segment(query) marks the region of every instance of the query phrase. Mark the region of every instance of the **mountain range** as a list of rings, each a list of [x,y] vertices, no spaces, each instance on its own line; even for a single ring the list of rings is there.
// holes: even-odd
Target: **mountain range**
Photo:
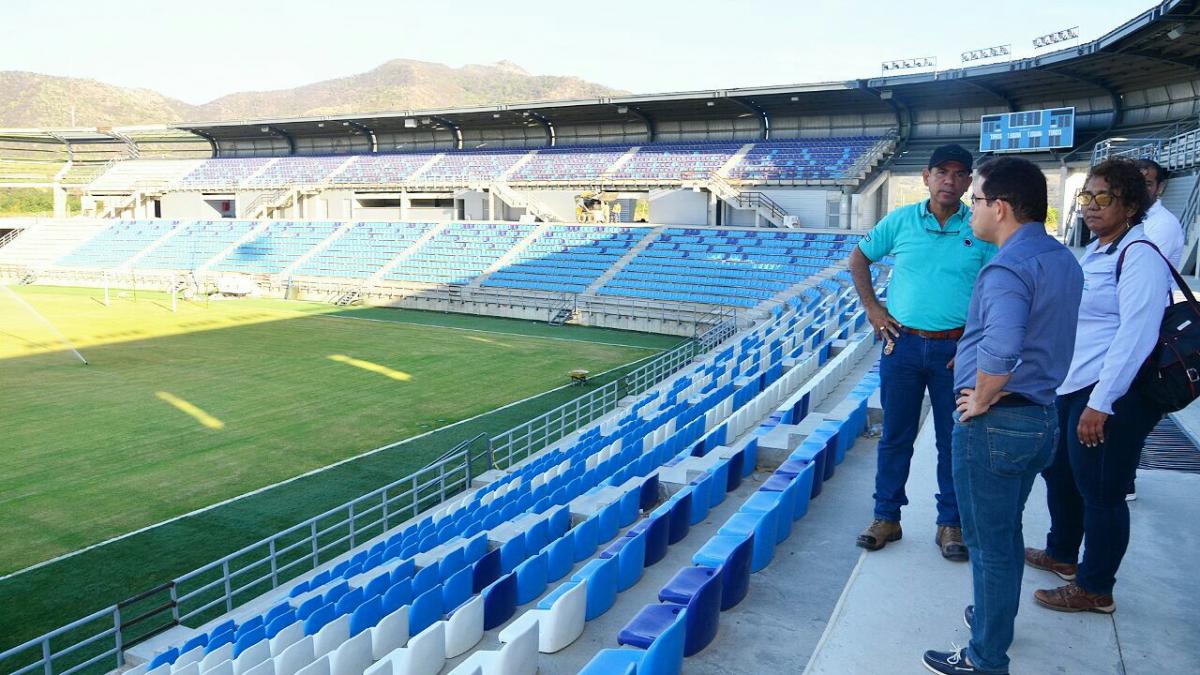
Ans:
[[[596,97],[627,93],[574,77],[532,75],[512,62],[457,67],[400,58],[385,63],[367,72],[313,83],[289,89],[236,92],[196,106],[148,89],[122,87],[88,79],[70,78],[20,71],[0,71],[0,127],[95,127],[161,123],[347,114]]]

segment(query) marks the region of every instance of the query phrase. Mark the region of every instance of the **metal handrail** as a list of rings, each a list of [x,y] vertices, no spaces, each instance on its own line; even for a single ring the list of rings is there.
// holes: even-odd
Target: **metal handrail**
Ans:
[[[171,581],[0,653],[0,665],[38,647],[41,657],[12,671],[17,674],[41,670],[46,675],[66,675],[115,656],[114,668],[123,665],[123,649],[223,605],[225,612],[232,610],[239,595],[253,593],[247,600],[270,589],[261,587],[269,580],[271,588],[321,564],[322,555],[348,542],[352,550],[363,532],[387,532],[394,516],[414,517],[427,508],[470,486],[474,463],[484,459],[489,467],[491,463],[490,447],[481,453],[472,453],[472,446],[488,438],[484,433],[465,441],[416,472],[234,552]],[[55,668],[55,661],[105,637],[113,637],[115,646],[67,669]],[[65,649],[54,651],[52,642],[105,618],[106,629],[75,641]],[[171,599],[132,618],[122,618],[122,609],[169,590]],[[159,622],[133,640],[125,638],[124,628],[151,622],[158,616]],[[308,554],[280,566],[280,556],[304,547]],[[242,584],[239,578],[269,563],[271,569]],[[268,552],[251,560],[233,563],[265,547]],[[279,541],[302,532],[303,538],[279,547]],[[280,574],[306,561],[311,561],[293,575]],[[344,527],[348,533],[325,542],[323,535],[339,534]],[[335,516],[333,524],[318,525]],[[239,579],[240,585],[232,585],[231,580]],[[367,518],[382,510],[378,518]],[[218,572],[210,581],[206,575]],[[398,446],[399,442],[379,449]],[[192,600],[200,604],[190,608]]]

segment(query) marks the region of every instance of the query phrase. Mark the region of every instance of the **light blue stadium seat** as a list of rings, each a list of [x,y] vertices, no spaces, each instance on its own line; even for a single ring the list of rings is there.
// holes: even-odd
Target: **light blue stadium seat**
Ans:
[[[525,541],[525,536],[516,536],[508,541],[503,543],[500,548],[501,564],[501,574],[506,574],[513,571],[519,563],[526,558]]]
[[[447,614],[459,607],[473,595],[473,570],[469,568],[463,568],[448,578],[442,585],[442,613]]]
[[[615,601],[617,592],[619,565],[618,558],[598,558],[591,560],[571,577],[572,581],[587,581],[587,606],[585,612],[585,620],[591,621],[608,611]]]
[[[569,535],[573,537],[572,550],[576,562],[581,562],[591,557],[598,545],[599,523],[598,516],[593,516],[576,525]]]
[[[304,627],[304,634],[307,636],[316,634],[327,624],[334,620],[338,616],[332,603],[324,605],[319,609],[314,612],[305,620]],[[210,642],[210,648],[212,647]]]
[[[393,612],[411,603],[413,597],[411,579],[405,579],[394,583],[383,595],[383,611],[385,616],[389,615]]]
[[[409,607],[409,635],[415,635],[423,631],[435,622],[441,619],[443,606],[442,587],[438,585],[417,596]]]
[[[569,573],[575,562],[573,548],[574,537],[570,535],[563,535],[551,542],[542,550],[546,554],[547,566],[547,583],[552,583],[561,579]]]
[[[415,574],[413,578],[412,588],[414,596],[418,596],[426,592],[439,584],[441,580],[439,567],[436,565],[431,565],[418,570]]]
[[[515,567],[517,589],[516,594],[516,602],[518,606],[527,604],[535,599],[544,592],[548,581],[548,563],[547,554],[540,551]]]
[[[682,669],[686,627],[686,608],[676,605],[668,605],[669,610],[674,616],[671,625],[661,632],[647,649],[603,649],[580,671],[580,675],[611,675],[634,672],[638,675],[680,675]],[[632,664],[634,671],[629,669]]]
[[[619,537],[601,553],[601,558],[607,558],[614,557],[618,558],[618,575],[617,588],[618,592],[622,592],[634,586],[641,578],[645,564],[647,533],[642,532],[630,537]]]
[[[265,628],[265,637],[268,639],[274,638],[280,631],[298,621],[298,614],[296,610],[289,610],[274,618]],[[184,644],[183,653],[190,649],[191,642]]]
[[[349,635],[352,637],[375,626],[384,617],[382,596],[375,595],[356,608],[350,615],[349,628]]]
[[[717,534],[711,537],[693,556],[693,564],[719,570],[722,578],[722,589],[721,610],[727,610],[739,603],[745,596],[748,590],[754,541],[752,533],[744,537]]]

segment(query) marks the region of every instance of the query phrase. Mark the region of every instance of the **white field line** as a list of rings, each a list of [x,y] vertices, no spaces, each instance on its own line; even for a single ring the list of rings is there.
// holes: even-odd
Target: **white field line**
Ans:
[[[441,329],[536,339],[552,340],[577,343],[592,344],[641,349],[650,349],[660,351],[668,351],[669,349],[627,344],[574,339],[561,337],[532,335],[499,331],[435,325],[410,322],[349,316],[319,314],[314,316],[318,318],[365,321],[397,325],[416,326]]]
[[[544,395],[570,387],[575,386],[572,382],[540,393],[535,394],[463,420],[434,429],[403,440],[379,447],[339,461],[213,504],[171,518],[85,547],[32,565],[0,577],[0,582],[26,573],[147,531],[227,505],[248,497],[309,477],[350,462],[409,443],[434,433],[443,431],[488,415],[529,401]],[[640,363],[656,355],[654,354],[632,362],[621,365],[599,373],[594,377],[599,377],[620,369]]]

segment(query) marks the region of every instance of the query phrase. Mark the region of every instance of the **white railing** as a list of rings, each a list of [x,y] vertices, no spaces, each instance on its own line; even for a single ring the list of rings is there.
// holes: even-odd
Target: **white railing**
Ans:
[[[71,675],[78,672],[105,673],[124,666],[124,649],[178,625],[201,625],[343,554],[469,488],[473,477],[490,468],[507,468],[614,409],[622,397],[643,392],[689,363],[693,356],[725,340],[736,331],[735,317],[731,316],[702,334],[670,351],[648,358],[643,365],[607,384],[491,439],[483,433],[460,443],[438,459],[414,473],[232,553],[159,586],[0,653],[0,671],[14,674]],[[402,445],[402,441],[377,449],[383,450]]]

